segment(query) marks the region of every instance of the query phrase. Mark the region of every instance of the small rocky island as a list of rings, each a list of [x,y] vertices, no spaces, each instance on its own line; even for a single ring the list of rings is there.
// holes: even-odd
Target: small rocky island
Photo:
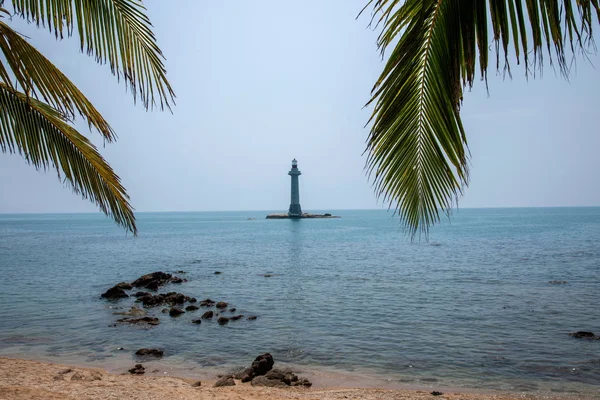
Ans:
[[[311,218],[342,218],[339,216],[335,216],[331,214],[327,213],[323,214],[319,214],[303,213],[299,215],[291,215],[288,213],[282,214],[284,213],[280,214],[270,214],[266,216],[266,219],[288,219]]]
[[[292,219],[315,218],[341,218],[338,216],[334,216],[328,213],[322,214],[314,214],[302,212],[299,199],[299,176],[301,173],[297,166],[297,160],[293,158],[291,170],[287,174],[291,176],[291,200],[288,213],[272,214],[267,215],[265,219]]]

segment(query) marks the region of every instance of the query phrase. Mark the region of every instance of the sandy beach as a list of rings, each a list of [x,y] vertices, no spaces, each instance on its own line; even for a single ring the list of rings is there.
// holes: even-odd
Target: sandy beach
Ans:
[[[584,397],[571,397],[527,394],[523,393],[449,392],[436,396],[425,390],[331,387],[295,388],[278,388],[256,387],[236,380],[236,387],[214,387],[215,380],[202,380],[199,387],[196,379],[169,376],[165,377],[109,373],[104,370],[71,366],[27,360],[7,358],[0,358],[0,400],[26,400],[127,399],[137,400],[180,399],[249,400],[258,399],[272,400],[279,399],[450,399],[472,400],[551,399],[572,399]]]

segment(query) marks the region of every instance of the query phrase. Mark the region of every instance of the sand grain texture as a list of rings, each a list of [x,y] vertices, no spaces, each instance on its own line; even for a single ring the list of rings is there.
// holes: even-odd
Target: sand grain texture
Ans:
[[[434,396],[426,391],[348,388],[288,388],[284,389],[253,387],[249,383],[241,384],[238,380],[235,387],[213,388],[214,381],[203,381],[201,387],[193,387],[194,379],[167,377],[123,375],[110,374],[105,371],[18,359],[0,358],[0,400],[98,400],[103,399],[130,400],[196,399],[219,400],[235,400],[316,399],[331,400],[370,399],[429,399],[476,400],[548,399],[553,397],[522,394],[445,393],[441,396]],[[72,368],[70,372],[64,373],[67,368]],[[76,379],[70,379],[76,374]]]

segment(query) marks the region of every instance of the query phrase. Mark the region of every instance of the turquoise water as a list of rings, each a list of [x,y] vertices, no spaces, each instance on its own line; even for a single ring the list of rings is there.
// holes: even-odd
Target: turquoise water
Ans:
[[[164,363],[218,369],[247,364],[257,355],[268,350],[278,360],[302,367],[371,375],[399,384],[452,386],[525,391],[548,391],[599,394],[596,384],[600,381],[600,341],[576,340],[567,333],[584,329],[600,335],[600,208],[549,208],[545,209],[464,209],[431,231],[430,241],[411,243],[400,229],[398,220],[385,211],[337,211],[342,219],[314,220],[264,220],[265,212],[173,213],[138,213],[140,237],[129,236],[102,215],[0,215],[0,355],[103,364],[115,359],[132,364],[132,349],[149,346],[165,348]],[[243,315],[258,315],[257,321],[240,320],[224,326],[214,323],[191,324],[203,309],[174,319],[152,308],[162,323],[150,329],[110,325],[117,319],[115,307],[129,307],[131,300],[114,303],[102,300],[99,295],[119,281],[129,281],[157,269],[171,273],[184,269],[187,283],[165,287],[193,297],[227,301]],[[551,285],[551,280],[565,280],[567,284]]]

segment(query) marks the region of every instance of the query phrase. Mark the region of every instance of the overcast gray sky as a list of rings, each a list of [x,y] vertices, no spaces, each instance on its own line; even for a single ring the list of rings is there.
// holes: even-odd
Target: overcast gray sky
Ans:
[[[76,39],[57,42],[49,32],[15,21],[17,28],[80,87],[114,127],[120,139],[104,148],[98,133],[89,134],[124,182],[137,211],[240,210],[286,210],[289,204],[289,168],[292,157],[299,160],[301,201],[304,210],[380,207],[364,172],[365,157],[363,152],[368,131],[364,126],[371,112],[362,108],[383,65],[376,49],[376,32],[367,29],[368,15],[355,19],[365,1],[338,0],[293,2],[275,0],[235,1],[178,0],[172,3],[146,1],[178,100],[172,112],[146,112],[111,74],[107,65],[100,66],[79,51]],[[542,79],[526,81],[522,69],[513,64],[513,80],[489,74],[490,98],[482,82],[477,82],[473,91],[465,94],[462,114],[471,150],[471,183],[460,203],[460,207],[566,206],[600,205],[600,156],[600,137],[597,126],[600,79],[593,65],[580,59],[569,84],[547,66]],[[0,154],[0,212],[84,212],[97,210],[92,204],[79,198],[59,182],[54,172],[38,173],[19,156]],[[592,64],[600,66],[600,57],[591,56]],[[87,126],[79,121],[81,132],[88,132]]]

